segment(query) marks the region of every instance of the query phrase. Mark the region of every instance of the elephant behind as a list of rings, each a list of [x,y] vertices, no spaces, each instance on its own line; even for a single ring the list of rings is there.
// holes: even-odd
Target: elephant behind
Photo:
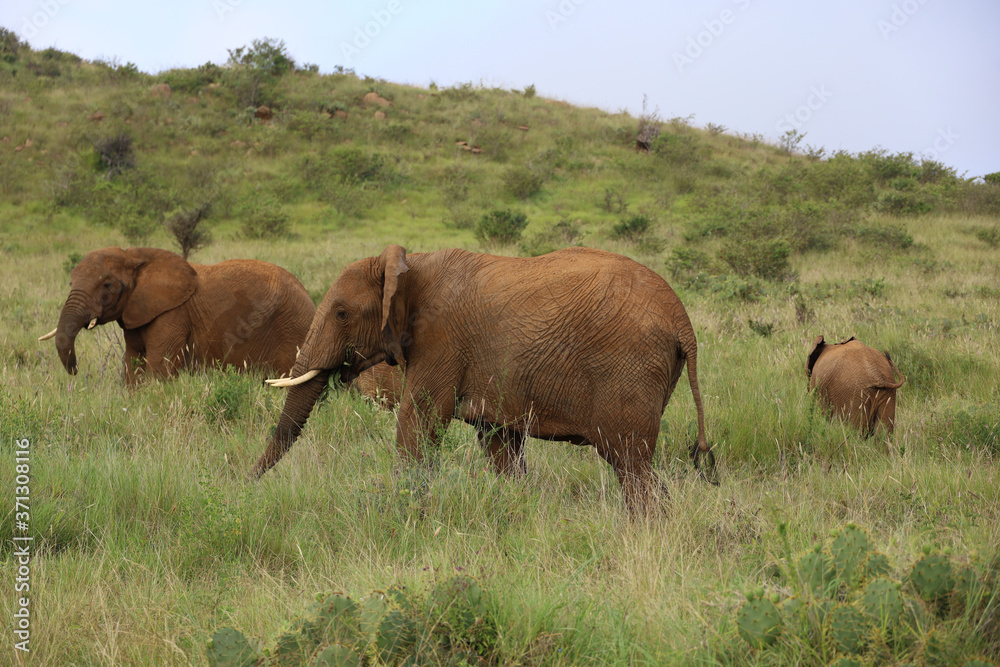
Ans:
[[[452,417],[466,421],[486,436],[484,444],[499,472],[523,469],[523,443],[526,436],[593,446],[617,473],[629,509],[645,509],[655,476],[651,467],[662,414],[686,364],[697,414],[698,434],[691,456],[706,454],[713,463],[704,428],[704,416],[697,378],[697,345],[691,322],[677,295],[659,275],[628,258],[601,251],[575,247],[534,258],[509,258],[452,250],[408,255],[401,246],[388,246],[381,256],[361,260],[345,268],[319,307],[289,380],[275,383],[290,388],[278,425],[255,469],[259,476],[276,463],[299,435],[330,374],[338,371],[347,382],[381,362],[405,364],[405,380],[398,407],[397,446],[403,455],[420,460],[423,444],[436,442]]]
[[[882,425],[890,434],[894,430],[897,399],[896,391],[905,381],[888,354],[880,352],[863,344],[852,337],[838,344],[826,344],[823,336],[817,336],[807,359],[807,373],[810,391],[815,390],[825,411],[839,417],[861,430],[866,438],[873,434],[877,426]]]
[[[179,368],[205,364],[229,364],[240,369],[254,368],[278,375],[288,373],[294,364],[298,346],[304,340],[316,308],[298,278],[279,266],[258,260],[234,259],[211,265],[191,264],[175,253],[155,248],[112,248],[89,252],[72,271],[70,293],[62,309],[57,328],[39,340],[54,337],[60,359],[70,375],[78,372],[74,341],[82,328],[117,321],[124,331],[125,349],[122,367],[127,384],[132,385],[144,374],[156,377],[174,376]]]

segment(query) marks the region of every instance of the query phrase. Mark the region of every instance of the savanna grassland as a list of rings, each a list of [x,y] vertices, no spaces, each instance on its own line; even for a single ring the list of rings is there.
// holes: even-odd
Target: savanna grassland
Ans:
[[[425,89],[293,64],[279,42],[260,42],[233,52],[230,63],[149,75],[121,62],[87,62],[59,50],[35,51],[4,32],[0,65],[0,430],[7,512],[0,524],[3,617],[13,620],[16,607],[15,440],[30,439],[30,657],[18,654],[10,620],[0,642],[0,662],[46,665],[207,664],[206,642],[219,627],[232,626],[270,647],[322,592],[342,591],[357,599],[400,585],[417,601],[455,574],[474,576],[489,615],[475,647],[489,664],[826,665],[840,655],[822,630],[807,640],[786,631],[770,649],[749,649],[735,623],[747,588],[784,598],[800,592],[788,564],[849,521],[863,527],[902,581],[927,544],[976,569],[989,590],[976,604],[950,606],[911,628],[905,639],[870,638],[860,664],[958,664],[977,656],[1000,661],[1000,470],[1000,177],[973,179],[937,162],[880,150],[831,154],[786,135],[781,146],[688,118],[635,117],[567,105],[535,94],[467,85]],[[242,256],[274,262],[297,274],[317,303],[345,265],[398,242],[412,252],[454,247],[527,256],[578,243],[627,254],[666,277],[685,304],[698,335],[700,380],[722,484],[714,488],[698,478],[686,455],[695,434],[695,410],[684,379],[664,412],[655,468],[672,494],[661,516],[645,521],[628,519],[613,472],[591,449],[531,440],[524,480],[494,476],[467,426],[455,423],[421,467],[406,470],[394,450],[394,414],[334,386],[287,457],[257,483],[246,478],[281,413],[283,393],[262,386],[262,377],[213,368],[127,390],[120,379],[121,332],[114,324],[83,333],[76,343],[81,372],[67,376],[52,344],[35,341],[55,325],[73,264],[88,251],[116,244],[179,248],[166,223],[191,219],[197,209],[208,213],[196,229],[210,233],[190,259],[205,264]],[[865,439],[823,416],[806,390],[805,355],[819,333],[834,342],[853,336],[891,355],[908,382],[899,390],[896,433]],[[436,656],[442,662],[474,664],[457,633]],[[648,151],[636,150],[636,135],[652,126]]]

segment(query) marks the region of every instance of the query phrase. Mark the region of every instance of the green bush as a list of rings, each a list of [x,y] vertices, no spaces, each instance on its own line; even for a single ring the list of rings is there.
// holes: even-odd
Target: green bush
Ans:
[[[182,68],[169,70],[158,75],[156,80],[168,84],[173,92],[182,93],[189,95],[198,94],[206,85],[223,80],[224,70],[210,61],[196,68]]]
[[[719,253],[719,258],[733,269],[736,274],[743,277],[754,276],[767,280],[786,280],[792,277],[789,260],[792,248],[784,238],[750,238],[744,235],[728,238]]]
[[[861,224],[847,230],[846,234],[861,242],[885,249],[900,250],[905,250],[914,246],[914,240],[903,224],[878,225],[870,224]]]
[[[237,208],[237,214],[242,219],[241,228],[243,235],[250,239],[278,238],[289,236],[289,216],[275,196],[261,190],[259,186],[245,195]]]
[[[526,200],[541,191],[544,180],[542,176],[532,168],[525,166],[512,166],[505,169],[502,178],[505,189],[511,194],[521,200]]]
[[[689,134],[679,134],[663,132],[651,142],[650,147],[651,152],[668,163],[677,166],[698,164],[708,157],[710,150],[698,140],[696,136]]]
[[[991,227],[982,227],[975,230],[975,234],[976,238],[982,241],[992,248],[1000,247],[1000,225],[995,225]]]
[[[505,210],[494,210],[482,216],[476,227],[476,234],[479,239],[486,242],[498,243],[507,245],[517,243],[520,239],[523,231],[528,224],[528,220],[525,214],[507,209]]]
[[[641,214],[637,214],[624,219],[614,225],[611,232],[611,236],[616,239],[634,241],[640,238],[649,231],[653,221],[648,216]]]

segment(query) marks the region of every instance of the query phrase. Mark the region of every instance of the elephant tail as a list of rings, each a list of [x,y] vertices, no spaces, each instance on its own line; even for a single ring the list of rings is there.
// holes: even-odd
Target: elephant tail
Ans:
[[[894,379],[898,378],[898,382],[888,383],[877,388],[884,389],[890,389],[894,390],[899,388],[906,382],[906,378],[899,371],[892,360],[888,352],[883,352],[893,372]]]
[[[689,322],[685,331],[683,328],[680,336],[681,352],[687,364],[689,383],[696,408],[697,416],[697,441],[691,449],[691,456],[694,464],[704,478],[714,485],[718,485],[715,460],[714,454],[707,441],[704,419],[704,412],[697,374],[697,344],[692,327]],[[701,454],[707,455],[706,465],[703,467],[698,464]]]

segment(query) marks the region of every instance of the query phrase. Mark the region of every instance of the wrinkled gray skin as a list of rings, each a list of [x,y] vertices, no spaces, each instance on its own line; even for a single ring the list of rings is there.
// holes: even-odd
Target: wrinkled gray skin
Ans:
[[[255,469],[258,476],[276,464],[298,436],[331,373],[338,372],[347,383],[383,361],[391,365],[405,362],[405,383],[399,398],[397,447],[405,456],[420,460],[424,443],[435,443],[453,416],[491,435],[486,444],[498,472],[522,468],[525,436],[594,446],[616,472],[630,510],[647,510],[656,478],[651,466],[662,414],[686,363],[697,414],[698,436],[691,455],[712,454],[705,438],[703,409],[697,380],[697,346],[692,325],[681,302],[660,276],[628,258],[597,250],[573,248],[534,258],[509,258],[452,250],[408,255],[400,246],[389,246],[381,256],[362,260],[345,268],[320,305],[290,376],[303,382],[290,388],[279,423]]]

